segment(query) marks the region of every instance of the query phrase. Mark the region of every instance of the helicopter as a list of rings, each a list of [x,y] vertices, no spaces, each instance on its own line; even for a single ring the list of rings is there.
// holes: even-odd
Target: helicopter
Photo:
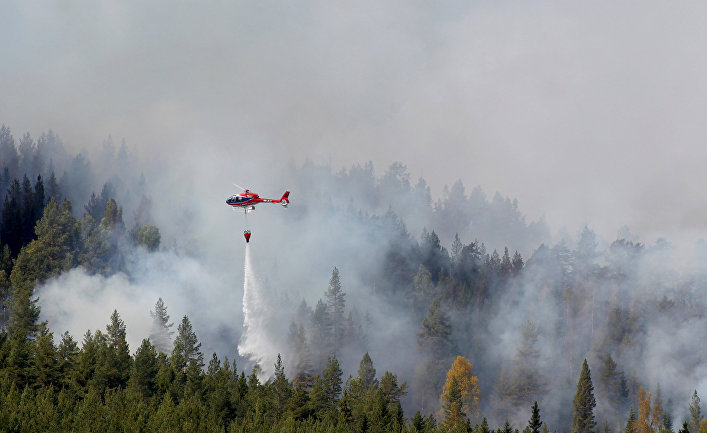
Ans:
[[[283,207],[287,207],[289,203],[289,191],[285,191],[280,199],[274,199],[262,198],[256,193],[252,192],[248,189],[242,188],[244,192],[240,194],[235,194],[226,199],[226,204],[234,208],[242,208],[246,214],[247,213],[255,210],[255,205],[261,203],[280,203]]]

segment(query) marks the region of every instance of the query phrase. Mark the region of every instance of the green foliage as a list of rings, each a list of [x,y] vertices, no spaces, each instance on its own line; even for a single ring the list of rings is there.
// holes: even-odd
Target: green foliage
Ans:
[[[139,228],[135,234],[134,239],[138,244],[146,247],[150,251],[155,251],[159,248],[161,237],[160,232],[157,226],[153,224],[147,224]]]
[[[443,407],[445,420],[444,424],[447,429],[453,429],[462,426],[466,421],[467,417],[463,410],[462,392],[456,377],[452,376],[449,387],[445,396],[445,401]]]
[[[186,314],[178,327],[178,333],[174,343],[171,359],[172,364],[176,371],[183,371],[185,374],[189,365],[193,364],[201,368],[204,364],[203,359],[203,355],[200,351],[201,344],[192,328],[191,324]]]
[[[528,424],[528,428],[531,433],[541,433],[542,423],[540,416],[540,411],[536,400],[531,408],[531,417]]]
[[[593,390],[594,390],[588,365],[585,358],[578,382],[577,389],[573,403],[574,407],[573,418],[572,422],[571,433],[592,433],[596,425],[593,412],[596,405]]]

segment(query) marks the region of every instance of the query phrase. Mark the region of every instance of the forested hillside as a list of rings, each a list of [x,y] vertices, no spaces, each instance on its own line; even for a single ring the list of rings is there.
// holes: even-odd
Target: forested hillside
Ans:
[[[5,125],[0,130],[0,190],[3,205],[0,226],[0,430],[11,431],[284,431],[401,432],[472,431],[483,433],[542,432],[705,433],[698,393],[705,385],[707,350],[704,345],[707,278],[707,247],[702,240],[692,252],[680,251],[664,239],[649,247],[628,235],[605,243],[587,226],[575,238],[554,243],[544,221],[526,222],[517,202],[498,193],[489,200],[480,186],[467,193],[459,181],[434,200],[424,178],[412,182],[405,166],[395,162],[379,177],[370,162],[337,172],[310,162],[285,173],[293,193],[287,223],[310,235],[295,247],[283,240],[279,264],[268,270],[264,290],[275,292],[287,275],[288,293],[270,297],[262,312],[277,323],[257,337],[268,340],[273,353],[236,353],[238,341],[230,336],[254,332],[228,316],[204,333],[194,324],[217,320],[221,310],[197,310],[172,321],[168,299],[178,299],[169,288],[147,304],[134,305],[151,322],[139,345],[128,343],[128,327],[116,304],[103,327],[74,336],[42,317],[42,297],[54,296],[60,319],[86,306],[63,277],[71,275],[98,286],[120,275],[127,287],[149,272],[159,278],[164,269],[144,265],[182,255],[207,263],[207,246],[225,241],[195,233],[194,209],[181,209],[170,194],[150,184],[161,173],[147,169],[122,144],[117,151],[109,137],[96,154],[69,155],[56,134],[49,132],[35,140],[27,133],[18,140]],[[227,264],[224,280],[242,280],[241,268]],[[186,304],[213,292],[190,286]],[[211,339],[225,341],[225,353],[203,352],[201,346],[218,347]],[[170,220],[153,216],[153,207],[170,208]],[[99,289],[81,295],[109,302]],[[197,269],[221,270],[219,261]],[[197,302],[224,303],[219,296]],[[162,235],[180,232],[180,239]],[[222,202],[214,212],[225,212]]]

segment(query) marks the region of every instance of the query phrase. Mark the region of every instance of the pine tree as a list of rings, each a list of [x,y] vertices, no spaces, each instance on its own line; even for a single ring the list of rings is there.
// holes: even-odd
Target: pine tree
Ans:
[[[161,353],[170,353],[172,349],[172,336],[174,332],[171,328],[173,327],[173,323],[168,322],[170,317],[167,313],[167,308],[161,296],[156,302],[154,311],[150,311],[150,314],[153,320],[149,339],[154,344],[157,351]]]
[[[328,332],[330,340],[331,354],[336,354],[344,343],[345,325],[344,308],[345,310],[345,294],[342,289],[340,279],[339,270],[334,266],[326,294],[326,308],[329,318],[329,328]]]
[[[78,261],[89,273],[96,274],[109,275],[111,271],[110,264],[111,257],[115,252],[111,247],[108,237],[108,233],[97,224],[91,215],[86,215],[81,222],[81,237],[83,241],[83,246],[79,254]]]
[[[607,353],[602,364],[598,377],[598,389],[600,398],[605,398],[615,415],[624,411],[626,400],[622,394],[622,382],[623,374],[618,368],[611,355]]]
[[[294,373],[293,384],[297,387],[302,387],[308,389],[311,387],[313,378],[313,370],[311,360],[311,354],[308,347],[305,334],[304,327],[300,324],[293,343],[294,355]]]
[[[320,299],[315,308],[311,317],[310,336],[311,348],[313,356],[313,361],[314,367],[318,370],[323,368],[326,362],[326,358],[333,352],[332,347],[329,343],[331,340],[330,330],[332,329],[330,320],[330,316],[327,311],[327,305]]]
[[[31,182],[25,173],[22,183],[22,198],[21,221],[20,229],[21,231],[20,240],[22,245],[25,245],[35,238],[34,227],[36,221],[39,217],[35,217],[35,200]]]
[[[62,200],[61,191],[56,179],[54,171],[52,170],[47,184],[46,195],[45,201],[48,203],[48,201],[53,200],[58,203]]]
[[[131,363],[132,362],[126,337],[126,326],[115,309],[110,318],[110,322],[106,327],[106,346],[107,352],[104,367],[105,368],[106,384],[108,388],[124,388],[127,384],[130,375]]]
[[[540,411],[536,400],[531,408],[531,417],[528,424],[528,428],[531,433],[541,433],[542,423],[540,416]]]
[[[521,254],[516,250],[513,256],[512,261],[512,273],[515,275],[519,274],[522,271],[524,264]]]
[[[57,386],[59,381],[59,370],[57,349],[54,345],[53,334],[48,328],[46,322],[42,322],[39,326],[37,340],[33,342],[34,346],[34,363],[36,371],[35,375],[37,384],[44,387]]]
[[[364,391],[377,388],[378,382],[375,376],[376,374],[376,370],[374,367],[371,359],[367,351],[360,362],[358,372],[358,376],[361,381],[361,385]]]
[[[509,248],[505,247],[503,256],[501,260],[500,269],[500,273],[505,276],[507,276],[511,275],[513,271],[513,267],[509,253],[508,249]]]
[[[8,245],[11,251],[12,257],[15,257],[19,252],[22,245],[22,202],[21,187],[18,179],[14,179],[11,183],[5,196],[2,213],[2,220],[0,226],[0,238],[4,243]]]
[[[78,248],[79,231],[71,210],[70,202],[64,202],[60,209],[55,202],[51,201],[44,210],[44,215],[37,223],[35,230],[37,238],[22,249],[15,262],[11,276],[11,282],[15,290],[31,290],[37,282],[42,283],[48,278],[59,274],[63,271],[71,269],[75,264],[75,254]]]
[[[58,367],[58,375],[61,387],[68,388],[71,383],[71,374],[75,366],[79,352],[79,349],[77,344],[67,330],[62,335],[61,340],[57,349]]]
[[[451,337],[452,330],[449,318],[442,310],[439,298],[435,298],[430,307],[427,315],[421,324],[421,328],[418,334],[418,346],[423,356],[416,367],[413,393],[416,400],[416,404],[422,407],[439,404],[434,398],[444,384],[444,374],[446,367],[452,361],[451,355],[455,350]]]
[[[452,262],[456,264],[460,258],[460,254],[463,248],[463,244],[460,240],[458,233],[455,233],[455,236],[451,246],[451,256]]]
[[[149,339],[143,339],[141,345],[136,352],[135,355],[129,382],[130,387],[137,390],[143,398],[148,399],[156,392],[156,379],[158,372],[158,366],[157,353],[154,346],[151,343]]]
[[[327,400],[330,405],[329,407],[333,407],[336,403],[342,390],[342,380],[341,378],[343,373],[340,367],[338,360],[335,355],[328,358],[328,359],[326,368],[322,371],[322,377],[325,387],[325,395]]]
[[[698,395],[696,390],[694,390],[689,407],[690,419],[689,423],[689,427],[690,433],[699,433],[699,429],[701,424],[702,418],[700,403],[700,399]]]
[[[289,402],[292,392],[290,384],[286,377],[280,354],[279,353],[275,365],[274,379],[272,383],[272,386],[274,397],[275,418],[279,420],[285,412]]]
[[[596,405],[590,371],[586,359],[585,359],[582,365],[582,369],[580,375],[577,386],[577,391],[573,402],[574,408],[571,433],[592,433],[596,424],[594,419],[594,415],[593,411]]]
[[[448,429],[452,429],[461,425],[466,422],[466,415],[463,410],[462,395],[462,391],[456,376],[452,376],[448,387],[443,395],[444,400],[443,407],[445,420],[443,425]]]
[[[399,403],[401,397],[407,394],[407,383],[403,382],[400,386],[398,383],[398,376],[388,371],[387,370],[381,378],[379,388],[387,402],[392,405]]]
[[[440,299],[436,298],[430,307],[427,315],[421,324],[421,328],[418,334],[418,343],[421,348],[427,352],[446,357],[452,351],[453,345],[451,338],[452,327],[449,318],[442,310]]]
[[[33,203],[33,213],[32,211],[34,222],[33,220],[32,228],[34,228],[34,225],[38,219],[42,217],[44,208],[46,203],[45,189],[41,175],[38,175],[34,186]]]
[[[624,433],[636,433],[637,429],[637,424],[636,426],[637,419],[637,415],[632,406],[629,411],[629,414],[624,431]]]
[[[186,314],[178,327],[178,334],[175,339],[171,357],[171,361],[176,371],[186,372],[189,365],[194,364],[200,368],[204,365],[203,359],[203,355],[200,351],[201,344],[192,328],[191,324]]]

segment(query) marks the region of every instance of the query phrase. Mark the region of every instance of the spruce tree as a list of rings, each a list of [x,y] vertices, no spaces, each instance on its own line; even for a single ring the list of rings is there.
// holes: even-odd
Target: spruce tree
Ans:
[[[329,318],[328,322],[329,326],[328,334],[331,342],[330,350],[331,354],[336,354],[342,346],[346,329],[344,313],[345,307],[345,294],[342,289],[340,278],[339,271],[336,267],[334,267],[325,296],[326,296],[326,308]]]
[[[700,399],[698,395],[696,390],[694,390],[689,407],[690,419],[689,423],[689,427],[690,433],[699,433],[700,426],[702,421],[702,417],[700,403]]]
[[[132,362],[126,337],[126,326],[115,309],[110,318],[110,322],[107,326],[106,340],[108,352],[105,360],[106,376],[106,384],[108,388],[125,387],[130,376],[131,362]]]
[[[403,382],[400,386],[398,383],[398,376],[388,371],[386,371],[381,378],[379,388],[388,403],[393,405],[399,402],[401,397],[407,394],[407,383]]]
[[[156,302],[154,311],[150,311],[150,314],[153,320],[150,336],[150,341],[154,344],[157,351],[161,353],[169,353],[172,349],[172,336],[174,332],[171,328],[173,327],[173,323],[169,322],[170,317],[167,313],[167,308],[161,296]]]
[[[542,426],[542,422],[540,416],[540,411],[536,400],[531,408],[531,417],[528,424],[528,428],[531,433],[540,433]]]
[[[186,373],[188,365],[195,364],[199,367],[204,366],[203,355],[200,351],[201,344],[198,339],[186,314],[178,327],[178,334],[175,339],[171,357],[172,364],[177,371]]]
[[[313,378],[313,370],[311,360],[311,354],[308,347],[305,334],[304,327],[300,323],[293,343],[294,355],[294,372],[293,383],[296,387],[300,387],[308,389],[311,387]]]
[[[444,395],[444,400],[443,408],[445,420],[443,425],[448,429],[453,429],[465,423],[466,419],[466,415],[463,410],[462,393],[459,383],[456,377],[452,376],[447,392]]]
[[[156,392],[156,379],[158,372],[158,364],[157,353],[154,346],[151,343],[149,339],[143,339],[141,345],[138,349],[135,354],[129,383],[130,387],[137,390],[143,398],[148,399]]]
[[[290,384],[286,377],[280,354],[278,354],[275,366],[274,380],[273,380],[272,385],[274,400],[275,417],[278,419],[284,414],[287,408],[292,392]]]
[[[624,433],[636,433],[636,429],[637,415],[632,406],[629,411],[629,415],[624,429]]]
[[[593,411],[596,405],[590,371],[586,358],[582,364],[582,368],[578,382],[577,389],[573,403],[574,407],[573,418],[572,422],[571,433],[593,433],[596,424]]]
[[[328,358],[328,359],[326,368],[322,372],[322,378],[324,382],[326,399],[330,405],[329,407],[333,407],[341,394],[342,388],[342,380],[341,378],[343,373],[340,367],[338,360],[335,355]]]
[[[371,389],[377,388],[378,382],[375,376],[376,374],[376,370],[374,367],[371,359],[367,351],[360,362],[358,372],[358,376],[361,381],[361,385],[364,391],[365,392]]]

